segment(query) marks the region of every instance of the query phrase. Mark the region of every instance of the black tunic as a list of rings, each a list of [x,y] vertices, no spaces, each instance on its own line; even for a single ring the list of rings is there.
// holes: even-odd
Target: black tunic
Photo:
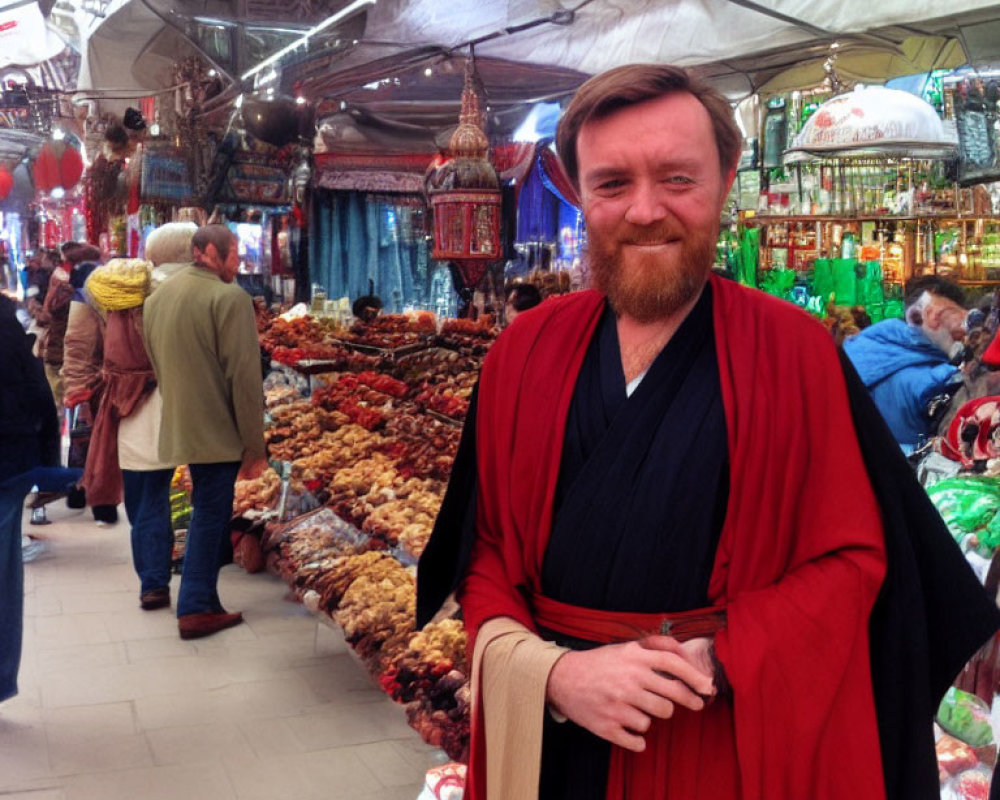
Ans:
[[[728,497],[728,460],[726,426],[712,324],[711,288],[707,287],[700,300],[653,363],[632,396],[627,396],[614,313],[606,308],[585,357],[570,406],[558,484],[553,529],[542,566],[542,593],[548,597],[577,606],[629,612],[679,612],[707,606],[709,584]],[[601,800],[605,794],[610,744],[571,722],[557,723],[547,716],[544,733],[540,793],[541,800]],[[576,649],[594,645],[543,630],[544,637]]]

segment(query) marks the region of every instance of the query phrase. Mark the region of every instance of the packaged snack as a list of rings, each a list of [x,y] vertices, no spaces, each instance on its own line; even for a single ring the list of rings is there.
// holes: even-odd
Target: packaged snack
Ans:
[[[944,731],[960,741],[974,748],[986,746],[994,742],[994,736],[990,719],[990,710],[986,703],[976,696],[953,687],[948,690],[939,707],[936,720]]]
[[[425,784],[423,789],[417,800],[463,800],[466,772],[466,765],[452,762],[431,769],[426,773]]]

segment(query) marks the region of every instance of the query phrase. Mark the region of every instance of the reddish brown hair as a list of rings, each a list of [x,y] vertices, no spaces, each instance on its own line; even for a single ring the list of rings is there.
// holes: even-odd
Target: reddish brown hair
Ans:
[[[724,175],[736,167],[742,146],[742,136],[736,124],[732,108],[723,95],[682,68],[670,65],[636,64],[611,69],[588,80],[579,88],[559,122],[556,139],[558,153],[574,186],[579,190],[579,167],[577,159],[577,140],[580,130],[588,121],[604,118],[622,109],[678,92],[685,92],[692,95],[703,105],[710,117],[718,152],[721,171]]]

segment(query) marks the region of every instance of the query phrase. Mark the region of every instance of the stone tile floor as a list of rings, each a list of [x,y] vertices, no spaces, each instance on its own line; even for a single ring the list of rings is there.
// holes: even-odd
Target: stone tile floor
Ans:
[[[444,754],[424,744],[405,721],[404,710],[383,695],[349,652],[339,632],[287,597],[287,586],[269,574],[248,575],[232,564],[221,571],[220,594],[227,609],[243,611],[246,623],[202,640],[180,641],[172,608],[145,613],[138,606],[138,582],[131,564],[128,526],[124,516],[115,527],[98,528],[87,511],[71,511],[58,502],[48,508],[49,526],[23,526],[46,543],[45,553],[25,566],[25,625],[19,696],[0,704],[0,796],[9,800],[416,800],[426,769],[445,760]],[[171,588],[176,596],[180,577],[174,576]]]

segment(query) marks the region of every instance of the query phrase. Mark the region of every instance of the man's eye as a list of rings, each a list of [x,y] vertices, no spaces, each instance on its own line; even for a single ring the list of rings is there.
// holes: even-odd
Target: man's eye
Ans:
[[[620,188],[625,185],[625,181],[621,179],[609,179],[598,184],[596,188],[604,191],[615,190]]]
[[[694,182],[690,177],[683,175],[674,175],[666,177],[665,182],[668,183],[682,185],[690,184]]]

